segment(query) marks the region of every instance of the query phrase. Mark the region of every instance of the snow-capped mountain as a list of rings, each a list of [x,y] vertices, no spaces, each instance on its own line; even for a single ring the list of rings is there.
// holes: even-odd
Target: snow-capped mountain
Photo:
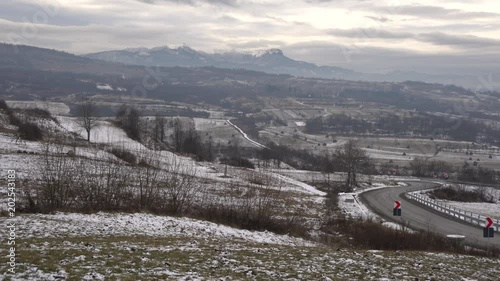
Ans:
[[[253,54],[236,52],[208,53],[195,50],[186,45],[175,47],[159,47],[150,49],[144,48],[131,48],[123,50],[109,51],[85,55],[89,58],[132,65],[197,67],[210,66],[222,68],[255,70],[269,73],[280,74],[288,74],[297,76],[331,78],[352,78],[354,72],[349,70],[338,67],[321,67],[311,63],[297,61],[289,58],[279,49],[272,49],[263,51]]]

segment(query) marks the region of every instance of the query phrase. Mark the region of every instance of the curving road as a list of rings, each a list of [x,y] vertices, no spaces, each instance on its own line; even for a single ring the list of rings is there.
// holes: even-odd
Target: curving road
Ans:
[[[426,208],[419,204],[404,197],[405,192],[423,189],[430,188],[436,185],[435,183],[425,182],[408,182],[409,186],[405,187],[394,187],[375,190],[362,193],[360,197],[364,204],[384,218],[396,222],[409,224],[410,228],[422,230],[429,230],[435,233],[445,235],[454,234],[466,236],[465,241],[468,245],[480,246],[484,248],[493,246],[500,247],[500,233],[496,232],[494,238],[483,238],[482,228],[468,224],[457,219],[443,215],[436,211]],[[402,205],[402,217],[393,217],[392,213],[392,209],[396,200],[400,201]]]

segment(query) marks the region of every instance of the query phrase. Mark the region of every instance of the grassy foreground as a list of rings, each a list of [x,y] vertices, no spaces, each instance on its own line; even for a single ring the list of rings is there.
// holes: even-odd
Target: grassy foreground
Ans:
[[[0,279],[7,280],[139,280],[187,280],[194,279],[219,280],[388,280],[460,280],[464,278],[476,280],[495,280],[500,275],[500,260],[496,259],[437,253],[345,250],[320,247],[290,246],[263,244],[241,240],[226,240],[206,238],[127,236],[129,237],[83,237],[18,239],[17,245],[18,262],[16,276],[0,275]],[[2,273],[6,272],[7,266],[4,257],[0,269]],[[2,257],[8,255],[3,248],[0,253]]]

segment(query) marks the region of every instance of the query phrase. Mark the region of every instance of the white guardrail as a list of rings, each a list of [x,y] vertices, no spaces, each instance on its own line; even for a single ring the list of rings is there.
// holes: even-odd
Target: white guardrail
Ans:
[[[419,193],[427,191],[428,190],[422,191],[417,191],[405,193],[407,198],[413,200],[426,206],[430,208],[461,220],[471,224],[476,225],[483,228],[486,224],[486,216],[470,212],[453,207],[437,201],[430,198]],[[500,219],[491,218],[493,221],[493,227],[497,232],[500,228]]]

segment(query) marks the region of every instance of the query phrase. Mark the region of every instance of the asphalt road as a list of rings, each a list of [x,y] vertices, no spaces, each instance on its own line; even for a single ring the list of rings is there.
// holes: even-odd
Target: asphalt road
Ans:
[[[496,232],[494,238],[483,238],[483,232],[482,228],[478,226],[474,226],[427,208],[413,201],[404,198],[404,193],[410,191],[424,189],[433,187],[435,184],[427,182],[408,182],[409,186],[405,187],[396,187],[386,188],[365,192],[360,195],[361,199],[367,206],[385,219],[399,223],[407,223],[411,229],[430,231],[445,236],[450,234],[461,235],[465,236],[465,243],[469,245],[479,246],[484,248],[493,246],[500,247],[500,233]],[[402,217],[393,217],[393,207],[396,200],[400,201],[402,205]]]

